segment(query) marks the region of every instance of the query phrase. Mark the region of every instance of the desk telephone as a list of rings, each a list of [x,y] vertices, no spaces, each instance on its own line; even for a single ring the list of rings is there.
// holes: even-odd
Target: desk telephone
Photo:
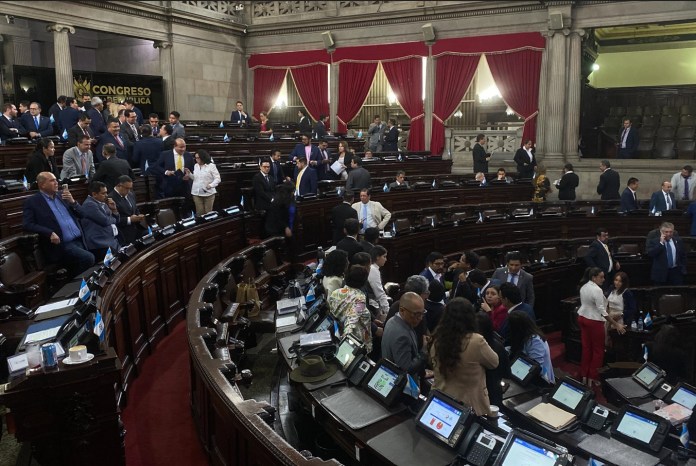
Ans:
[[[599,405],[593,400],[587,404],[580,420],[582,423],[591,429],[598,431],[603,428],[609,416],[609,409]]]
[[[466,460],[468,464],[475,466],[484,466],[488,464],[493,464],[504,442],[498,441],[492,434],[484,430],[477,422],[473,422],[458,449],[458,456]]]

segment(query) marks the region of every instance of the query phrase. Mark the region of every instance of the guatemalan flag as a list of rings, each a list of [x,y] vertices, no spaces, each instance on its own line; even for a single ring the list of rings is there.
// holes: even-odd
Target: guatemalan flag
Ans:
[[[84,278],[83,277],[81,284],[78,295],[80,300],[84,302],[86,302],[89,298],[91,294],[91,292]]]
[[[646,314],[644,320],[644,329],[648,329],[651,328],[653,322],[649,312],[646,312]]]
[[[683,447],[688,449],[689,447],[689,439],[690,441],[689,431],[686,422],[682,424],[682,426],[681,433],[679,438],[681,443]]]
[[[95,318],[93,333],[98,336],[100,341],[104,341],[105,333],[104,324],[102,318],[102,316],[99,310],[97,310]]]
[[[648,359],[648,347],[644,344],[642,344],[643,348],[643,358],[647,363]]]
[[[25,189],[28,190],[29,188],[29,184],[27,179],[26,176],[23,176],[23,178],[22,182]]]
[[[68,139],[68,135],[67,130],[64,130],[64,131],[61,136],[63,140],[67,140]]]
[[[109,247],[106,252],[103,262],[106,267],[109,267],[111,264],[114,258],[110,247]]]
[[[219,128],[224,128],[224,125],[222,120],[219,125]]]
[[[316,297],[315,292],[315,287],[313,284],[309,289],[305,297],[305,302],[308,303],[315,301]]]
[[[223,141],[225,142],[229,142],[230,140],[230,139],[227,133],[224,136]]]

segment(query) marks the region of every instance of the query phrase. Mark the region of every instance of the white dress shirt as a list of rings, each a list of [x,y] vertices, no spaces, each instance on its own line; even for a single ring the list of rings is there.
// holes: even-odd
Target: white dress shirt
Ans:
[[[220,175],[214,163],[210,163],[201,165],[196,162],[193,173],[189,176],[193,181],[191,194],[198,196],[205,197],[215,195],[216,191],[215,187],[220,184],[221,180]]]

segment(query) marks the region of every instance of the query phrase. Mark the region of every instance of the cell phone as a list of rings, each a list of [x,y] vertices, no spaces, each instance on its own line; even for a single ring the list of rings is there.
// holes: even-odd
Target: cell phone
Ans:
[[[63,184],[62,186],[62,190],[68,190],[68,184]]]

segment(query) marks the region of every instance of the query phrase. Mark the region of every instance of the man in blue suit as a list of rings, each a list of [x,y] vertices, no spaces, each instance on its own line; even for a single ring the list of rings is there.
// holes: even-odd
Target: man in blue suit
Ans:
[[[627,186],[621,195],[621,199],[620,212],[628,212],[639,209],[637,198],[637,191],[639,184],[639,180],[634,177],[630,177],[627,183]]]
[[[140,127],[141,136],[140,140],[135,143],[133,150],[133,163],[140,167],[142,172],[148,174],[151,169],[155,169],[160,155],[163,150],[163,142],[161,138],[152,136],[153,132],[152,128],[148,123]]]
[[[23,230],[39,235],[39,246],[47,262],[66,267],[71,278],[94,265],[94,255],[85,249],[84,236],[77,219],[82,216],[82,208],[73,198],[69,190],[65,188],[59,195],[58,182],[54,174],[47,172],[41,172],[37,177],[39,192],[26,199],[23,209]]]
[[[634,157],[638,147],[638,139],[637,130],[632,127],[630,118],[623,121],[623,128],[619,135],[619,140],[616,144],[618,149],[618,158],[625,159],[629,159]]]
[[[444,257],[441,253],[437,252],[432,252],[428,254],[426,261],[426,268],[419,274],[425,277],[430,282],[434,280],[437,280],[444,285],[444,270],[445,262]]]
[[[649,235],[647,242],[646,253],[652,258],[651,279],[655,286],[673,285],[676,286],[683,285],[686,272],[686,264],[687,254],[683,242],[678,235],[674,231],[674,224],[665,221],[660,227],[659,235]]]
[[[39,138],[53,135],[53,127],[48,117],[41,116],[41,105],[36,102],[31,102],[29,106],[29,112],[21,115],[20,122],[27,132],[30,138]]]
[[[245,112],[243,103],[240,101],[236,101],[236,110],[231,113],[230,119],[232,123],[237,123],[241,125],[247,125],[251,124],[251,118],[247,112]]]
[[[194,170],[194,159],[191,153],[186,151],[186,142],[181,138],[176,138],[173,150],[163,151],[160,155],[158,164],[163,174],[163,191],[164,197],[170,197],[177,196],[190,197],[190,181],[184,179],[185,173],[184,168],[188,168],[192,173]]]
[[[99,163],[104,160],[102,154],[104,145],[109,144],[113,144],[116,149],[116,156],[121,159],[128,160],[128,143],[126,139],[120,136],[120,124],[117,118],[110,118],[107,124],[107,132],[103,133],[99,140],[98,144],[95,151],[95,157]],[[132,167],[136,165],[131,163]]]
[[[80,112],[78,109],[78,104],[74,98],[70,97],[66,99],[66,107],[60,112],[59,117],[59,131],[61,136],[65,130],[68,130],[77,124],[80,116]]]
[[[520,311],[526,313],[531,318],[532,322],[536,322],[535,310],[530,305],[523,302],[521,293],[519,288],[513,284],[508,282],[505,282],[500,285],[500,291],[502,303],[508,310],[508,315],[513,311]],[[507,343],[509,339],[509,325],[507,317],[500,328],[500,334]]]
[[[311,144],[310,138],[306,135],[302,135],[301,138],[302,143],[296,145],[290,155],[291,160],[295,161],[300,158],[304,158],[309,166],[314,168],[321,163],[322,157],[319,148]]]
[[[674,193],[671,192],[672,186],[670,181],[665,180],[662,184],[661,190],[652,194],[649,207],[649,211],[655,213],[676,208],[676,203]]]
[[[317,195],[317,183],[318,185],[317,175],[315,170],[307,167],[307,161],[303,157],[297,159],[297,164],[295,172],[295,188],[296,186],[295,194],[301,196],[312,194]]]
[[[107,126],[103,116],[103,101],[98,97],[93,97],[91,100],[91,106],[86,112],[90,118],[90,128],[95,138],[99,139],[107,130]]]
[[[81,222],[85,237],[85,242],[87,247],[97,260],[102,260],[105,256],[108,249],[111,249],[112,254],[116,253],[119,247],[117,238],[118,232],[119,213],[115,202],[107,197],[107,188],[105,184],[99,181],[92,181],[89,186],[90,195],[85,200],[82,206],[82,217]]]

